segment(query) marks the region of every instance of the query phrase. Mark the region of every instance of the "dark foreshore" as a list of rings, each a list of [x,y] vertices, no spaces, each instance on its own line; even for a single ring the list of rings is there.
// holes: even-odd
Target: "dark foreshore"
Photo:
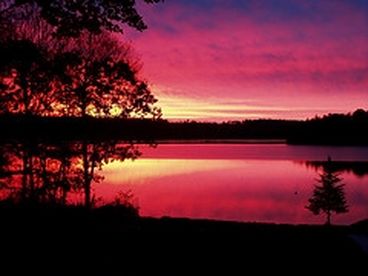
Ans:
[[[25,269],[29,274],[38,275],[148,275],[172,275],[173,270],[190,275],[223,272],[240,275],[249,273],[255,269],[258,273],[267,272],[270,267],[275,271],[283,273],[298,274],[302,271],[315,271],[326,272],[349,271],[350,275],[355,275],[366,268],[368,255],[354,240],[368,236],[368,221],[363,221],[354,225],[340,226],[308,225],[295,225],[231,222],[174,218],[150,218],[140,217],[129,208],[106,206],[90,210],[76,206],[67,207],[55,206],[15,206],[2,203],[0,209],[2,244],[2,269],[10,268],[15,276]]]

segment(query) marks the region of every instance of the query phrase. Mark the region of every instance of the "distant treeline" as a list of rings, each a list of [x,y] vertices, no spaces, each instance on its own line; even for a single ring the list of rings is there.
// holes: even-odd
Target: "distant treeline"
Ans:
[[[288,134],[287,138],[289,143],[302,144],[309,144],[354,145],[368,145],[368,111],[364,111],[363,109],[359,109],[354,112],[347,114],[331,114],[321,117],[317,117],[313,119],[300,122],[293,131],[294,132]]]
[[[368,145],[368,112],[360,109],[353,113],[345,114],[332,114],[303,121],[291,120],[273,120],[267,119],[236,121],[217,123],[188,121],[184,122],[170,122],[163,120],[131,119],[127,120],[110,118],[45,117],[16,116],[12,115],[0,117],[0,133],[1,139],[20,139],[24,136],[28,139],[85,139],[96,140],[103,139],[148,141],[173,139],[178,140],[198,139],[202,140],[221,139],[283,139],[292,144],[320,144],[343,145]]]

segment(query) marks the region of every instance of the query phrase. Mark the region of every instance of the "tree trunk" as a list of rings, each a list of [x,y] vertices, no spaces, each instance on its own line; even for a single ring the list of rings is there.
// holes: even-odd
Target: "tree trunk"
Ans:
[[[23,164],[22,175],[22,183],[21,200],[23,201],[26,199],[27,195],[28,171],[28,156],[27,154],[25,145],[23,145],[23,156],[22,160]]]
[[[331,224],[331,212],[329,209],[327,212],[327,218],[326,225],[330,226]]]
[[[81,109],[81,115],[84,119],[87,115],[87,109],[86,111],[87,108],[85,103],[83,103]]]
[[[35,184],[33,170],[33,160],[32,156],[30,156],[28,161],[29,161],[28,171],[29,175],[29,185],[30,183],[29,198],[30,198],[32,202],[36,201]]]
[[[67,176],[66,173],[66,158],[63,158],[61,165],[60,174],[60,180],[62,184],[61,185],[61,204],[66,205],[67,202],[66,201],[68,192],[68,188],[72,188],[68,186]]]
[[[28,94],[28,84],[27,80],[23,77],[21,77],[20,84],[21,82],[22,91],[22,95],[23,99],[24,109],[23,111],[26,116],[30,116],[31,115],[30,108],[30,98]]]
[[[87,209],[90,209],[91,207],[91,186],[90,188],[91,181],[88,170],[89,166],[88,161],[88,145],[86,141],[83,141],[82,149],[83,159],[83,171],[84,175],[83,179],[84,183],[85,200],[84,204]]]

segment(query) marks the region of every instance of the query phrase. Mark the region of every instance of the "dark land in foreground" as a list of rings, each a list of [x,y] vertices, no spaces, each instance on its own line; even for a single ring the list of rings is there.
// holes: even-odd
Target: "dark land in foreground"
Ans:
[[[19,275],[20,271],[27,271],[27,275],[177,275],[181,274],[194,275],[222,274],[227,275],[245,275],[270,271],[274,274],[278,272],[296,275],[306,272],[312,273],[337,272],[347,271],[351,275],[365,275],[368,256],[353,240],[368,236],[368,220],[350,226],[288,225],[229,222],[172,218],[141,218],[133,211],[121,206],[106,206],[90,210],[80,207],[10,205],[1,203],[0,212],[3,256],[1,260],[3,270],[11,269],[12,275]]]
[[[0,140],[12,140],[21,138],[29,140],[62,139],[68,140],[73,139],[103,140],[110,139],[119,140],[152,141],[179,140],[183,141],[198,140],[208,142],[215,141],[249,139],[253,140],[260,139],[271,141],[285,141],[290,144],[351,145],[368,145],[368,112],[360,109],[353,113],[345,114],[332,114],[303,121],[283,120],[270,120],[266,119],[235,121],[220,123],[208,123],[191,121],[181,122],[169,122],[165,120],[157,120],[131,119],[127,120],[115,118],[69,117],[44,117],[17,115],[0,116]]]

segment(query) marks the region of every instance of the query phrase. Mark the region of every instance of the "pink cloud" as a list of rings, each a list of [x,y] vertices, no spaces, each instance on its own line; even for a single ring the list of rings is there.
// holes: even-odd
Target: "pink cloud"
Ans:
[[[261,106],[277,102],[280,107],[289,106],[307,109],[314,106],[317,99],[317,109],[326,112],[334,110],[350,111],[358,107],[368,107],[368,46],[367,14],[344,2],[319,4],[317,12],[322,13],[311,21],[309,17],[294,18],[281,20],[279,17],[263,19],[269,10],[263,9],[265,5],[253,1],[248,11],[239,11],[229,8],[214,7],[207,11],[199,10],[192,6],[167,2],[157,11],[153,8],[145,11],[148,24],[152,27],[142,34],[128,33],[141,56],[144,63],[144,75],[154,84],[160,87],[159,99],[181,97],[189,100],[198,98],[203,102],[210,98],[217,98],[217,104],[223,99],[254,99]],[[349,104],[342,108],[338,101],[334,109],[330,103],[335,101],[330,95],[339,95],[339,100]],[[299,117],[290,113],[280,113],[276,110],[270,113],[277,117]],[[180,112],[190,111],[190,105]],[[309,111],[302,115],[313,114],[314,110]],[[209,114],[203,114],[203,120]],[[307,2],[299,1],[305,6]]]

